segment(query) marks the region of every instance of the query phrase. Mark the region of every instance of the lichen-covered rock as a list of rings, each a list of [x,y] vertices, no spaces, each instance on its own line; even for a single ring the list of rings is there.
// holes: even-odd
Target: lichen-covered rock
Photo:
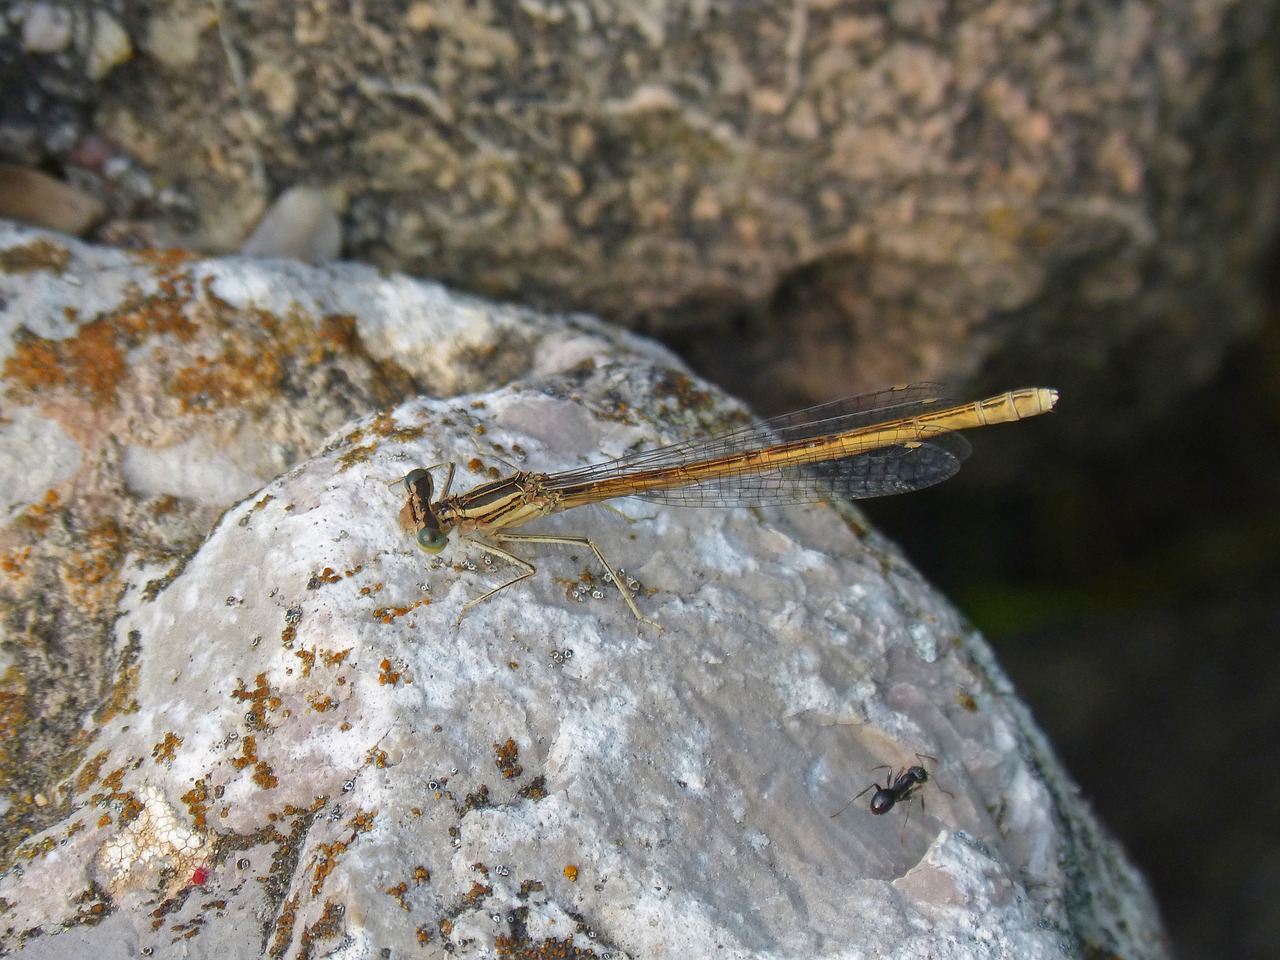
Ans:
[[[463,604],[513,575],[502,558],[457,539],[433,562],[401,528],[402,476],[414,466],[457,462],[456,489],[521,468],[560,470],[723,423],[734,412],[657,349],[582,318],[546,317],[448,295],[439,288],[344,265],[316,269],[103,252],[29,231],[0,234],[3,306],[7,520],[0,532],[3,582],[4,829],[0,948],[28,957],[425,956],[1163,957],[1159,920],[1140,879],[1084,807],[983,644],[886,542],[835,506],[725,511],[618,502],[626,516],[584,508],[542,521],[542,531],[587,534],[637,583],[638,623],[585,548],[522,544],[538,572],[463,614]],[[850,799],[886,771],[922,762],[931,779],[882,818]],[[441,397],[398,400],[430,383]]]
[[[599,0],[593,4],[413,2],[357,6],[273,1],[212,7],[204,0],[138,0],[126,6],[120,25],[146,54],[99,86],[86,56],[24,51],[16,33],[8,45],[32,82],[2,105],[0,143],[22,143],[26,163],[65,158],[88,125],[125,149],[153,189],[109,173],[102,185],[116,216],[146,215],[199,249],[237,250],[280,184],[314,186],[345,199],[346,249],[355,257],[488,294],[577,308],[663,330],[694,346],[718,380],[753,387],[764,369],[775,395],[846,393],[904,379],[991,376],[995,367],[1055,369],[1058,385],[1097,405],[1090,432],[1130,425],[1202,381],[1258,318],[1258,291],[1243,280],[1265,263],[1275,229],[1280,119],[1276,5],[1270,0],[1099,3],[1082,0],[994,0],[958,5],[929,0],[888,4]],[[746,351],[730,356],[717,347],[730,328]]]

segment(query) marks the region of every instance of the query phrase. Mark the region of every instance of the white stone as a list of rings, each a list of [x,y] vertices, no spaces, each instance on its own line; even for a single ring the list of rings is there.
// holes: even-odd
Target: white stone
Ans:
[[[88,76],[94,80],[101,80],[113,69],[131,58],[133,53],[132,43],[123,26],[112,15],[100,8],[94,8],[92,16],[91,35],[88,60]]]
[[[271,206],[240,250],[244,255],[259,257],[287,257],[311,263],[323,262],[336,259],[341,253],[341,225],[333,205],[322,191],[306,187],[293,187],[281,194]]]
[[[73,22],[71,10],[63,6],[46,3],[36,3],[29,7],[22,22],[22,39],[23,49],[31,53],[53,53],[66,49],[72,40],[73,32]]]
[[[26,407],[7,411],[7,416],[0,420],[0,462],[24,465],[24,469],[12,472],[0,493],[0,512],[6,520],[12,519],[18,511],[40,501],[45,491],[68,479],[76,473],[81,463],[80,449],[55,420],[42,417]]]
[[[405,493],[393,482],[415,466],[456,461],[455,493],[513,469],[560,470],[693,433],[728,411],[660,349],[582,318],[542,317],[357,267],[304,268],[235,259],[190,265],[199,282],[225,303],[328,312],[350,303],[367,350],[446,385],[469,382],[460,358],[522,356],[523,374],[508,387],[409,402],[342,427],[306,459],[227,509],[206,541],[165,579],[143,561],[129,564],[111,628],[117,651],[136,647],[136,704],[91,727],[84,766],[62,788],[66,817],[25,842],[1,883],[6,947],[24,957],[187,955],[492,957],[504,948],[549,946],[552,938],[615,957],[961,957],[1164,956],[1157,915],[1141,881],[1084,805],[984,644],[888,543],[828,505],[731,511],[616,502],[633,522],[587,507],[543,521],[536,530],[594,536],[608,558],[642,583],[635,602],[660,627],[637,622],[611,586],[598,599],[572,600],[573,586],[604,571],[584,548],[513,544],[538,571],[462,616],[464,604],[514,574],[504,561],[457,537],[433,563],[399,524]],[[922,762],[934,781],[881,818],[853,795],[895,768]],[[121,254],[72,245],[72,270],[93,288],[92,264],[119,271]],[[109,892],[109,906],[85,926],[86,890]],[[204,442],[236,449],[247,437],[210,434]]]

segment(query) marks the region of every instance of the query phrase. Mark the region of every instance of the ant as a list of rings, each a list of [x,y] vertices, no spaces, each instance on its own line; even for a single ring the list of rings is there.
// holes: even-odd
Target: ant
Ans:
[[[909,801],[924,784],[930,781],[930,775],[923,765],[925,759],[937,763],[937,758],[917,753],[916,757],[922,764],[904,767],[901,772],[895,775],[892,766],[881,764],[871,770],[886,769],[889,773],[885,785],[876,782],[863,789],[836,813],[831,815],[833,819],[841,814],[857,799],[874,789],[869,805],[870,812],[875,815],[883,815],[893,809],[895,805]],[[911,812],[909,805],[902,829],[903,840]],[[938,785],[939,790],[954,798],[954,794]],[[920,797],[922,814],[924,810],[924,798]]]

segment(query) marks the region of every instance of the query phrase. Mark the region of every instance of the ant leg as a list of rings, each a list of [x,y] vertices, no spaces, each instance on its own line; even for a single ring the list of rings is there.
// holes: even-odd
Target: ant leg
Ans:
[[[906,811],[900,836],[900,844],[905,843],[905,835],[907,827],[909,823],[912,805],[908,799],[906,806]],[[922,805],[922,817],[923,815],[923,798],[920,798]]]
[[[930,774],[930,781],[941,791],[953,799],[955,799],[955,795],[950,791],[940,785],[932,774]],[[916,754],[917,759],[921,761],[922,765],[924,760],[929,760],[935,764],[938,763],[938,758],[917,753]],[[923,805],[923,797],[922,802]]]
[[[872,789],[881,789],[879,783],[873,783],[861,791],[852,798],[838,811],[829,817],[833,819],[839,816],[858,799]]]
[[[853,803],[853,800],[858,798],[855,797],[849,801],[839,810],[835,813],[831,814],[829,818],[834,819],[840,816]]]

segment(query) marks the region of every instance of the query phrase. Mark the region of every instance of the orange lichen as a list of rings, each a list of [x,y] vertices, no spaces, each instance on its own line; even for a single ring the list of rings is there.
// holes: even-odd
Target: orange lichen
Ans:
[[[383,623],[390,623],[420,607],[431,604],[430,598],[425,598],[407,606],[399,606],[376,608],[373,612],[373,617]]]
[[[319,656],[326,666],[331,667],[336,667],[341,665],[351,652],[352,648],[347,648],[340,651],[321,650],[317,651]]]
[[[273,789],[279,785],[279,779],[275,776],[271,767],[264,761],[260,761],[255,764],[252,779],[255,784],[264,789]]]
[[[577,882],[579,874],[579,869],[577,865],[569,864],[564,867],[564,876],[571,882]]]
[[[325,900],[324,912],[320,914],[320,919],[302,931],[302,935],[298,940],[302,949],[299,956],[308,957],[312,955],[311,947],[316,941],[325,940],[334,940],[342,935],[342,916],[346,911],[341,904],[336,904],[331,900]]]
[[[246,735],[241,742],[241,756],[232,758],[231,763],[237,770],[241,770],[258,760],[257,751],[257,740],[255,735]]]
[[[70,260],[70,250],[41,237],[28,244],[10,247],[0,252],[0,271],[11,274],[16,274],[43,271],[62,274]]]
[[[147,248],[128,250],[128,256],[137,263],[156,267],[166,271],[171,271],[178,267],[200,259],[201,255],[197,252],[179,248]]]
[[[348,849],[348,843],[339,840],[331,843],[319,843],[312,873],[313,879],[311,890],[313,896],[318,895],[321,891],[326,880],[337,866],[342,854]]]
[[[395,685],[401,680],[402,672],[394,669],[389,659],[383,659],[380,664],[379,685]]]
[[[493,746],[497,754],[496,765],[505,779],[512,779],[520,776],[524,770],[518,762],[518,749],[514,740],[510,738],[503,744],[494,743]]]
[[[296,894],[285,902],[276,919],[274,937],[268,953],[272,960],[278,960],[285,955],[292,937],[297,918],[297,909],[301,895]]]
[[[109,751],[102,751],[86,762],[77,775],[74,783],[75,793],[84,793],[98,781],[101,770],[109,755]]]
[[[405,427],[400,425],[389,410],[383,410],[378,412],[366,427],[369,432],[381,438],[399,442],[406,442],[420,438],[424,433],[426,428],[422,425]]]
[[[25,576],[27,565],[30,559],[31,548],[28,544],[11,551],[0,555],[0,571],[2,571],[12,579],[16,579]]]
[[[324,712],[338,707],[338,702],[330,696],[321,694],[317,692],[313,692],[308,697],[310,709],[319,712]]]
[[[20,528],[24,528],[34,537],[38,539],[46,536],[53,522],[55,513],[61,509],[62,505],[60,497],[56,490],[48,489],[39,504],[32,504],[27,507],[19,514],[16,525]]]
[[[11,665],[0,679],[0,770],[8,771],[17,758],[17,753],[14,749],[23,728],[30,719],[29,694],[17,665]]]
[[[249,335],[245,326],[225,331],[221,351],[213,357],[200,355],[189,365],[174,372],[169,385],[170,393],[178,399],[185,413],[211,413],[221,409],[242,407],[268,393],[277,393],[282,387],[295,344],[274,339],[270,328],[277,326],[275,319],[265,312],[258,312],[257,320],[266,328]]]
[[[489,794],[489,789],[486,784],[481,784],[477,791],[467,794],[463,802],[462,806],[464,810],[472,810],[485,808],[490,806],[491,802]]]
[[[371,443],[362,445],[350,447],[338,457],[339,472],[344,472],[352,467],[368,461],[378,448],[378,444]]]
[[[539,774],[517,792],[517,794],[521,799],[529,800],[535,802],[545,799],[547,796],[545,776]]]
[[[136,630],[130,630],[127,635],[127,643],[119,659],[116,678],[108,698],[97,711],[96,719],[103,724],[118,715],[126,715],[137,711],[139,706],[134,696],[138,684],[140,669],[141,634]]]
[[[156,743],[153,748],[152,755],[155,763],[172,763],[176,756],[176,750],[183,744],[183,738],[171,732],[167,732],[162,740]]]
[[[251,704],[251,709],[246,715],[246,720],[252,729],[263,731],[270,729],[266,722],[267,715],[279,709],[282,701],[280,696],[272,691],[265,672],[256,675],[254,690],[249,690],[242,679],[237,678],[237,688],[230,694],[232,698]]]
[[[320,573],[314,574],[310,577],[307,585],[309,589],[313,590],[318,589],[322,585],[337,583],[343,578],[330,567],[325,567]]]
[[[86,610],[97,610],[114,601],[120,590],[120,573],[125,552],[126,533],[110,520],[100,520],[88,528],[80,537],[81,548],[72,553],[66,562],[66,574],[63,579],[69,601]]]
[[[309,677],[317,656],[314,651],[304,650],[294,651],[294,656],[298,658],[302,661],[302,677]]]
[[[387,887],[385,892],[395,900],[400,907],[406,911],[410,909],[404,898],[409,886],[407,882],[403,881],[391,887]]]
[[[194,783],[192,788],[182,795],[181,799],[185,805],[197,831],[204,832],[207,827],[207,818],[209,793],[208,784],[204,778]]]
[[[98,405],[114,402],[117,388],[128,372],[124,350],[119,342],[116,326],[104,318],[81,325],[74,336],[59,340],[44,338],[20,326],[13,334],[13,351],[4,361],[3,376],[20,389],[32,395],[52,390],[68,389]]]
[[[500,934],[495,940],[495,949],[499,958],[511,958],[511,960],[591,960],[598,956],[591,948],[580,948],[574,945],[572,936],[560,940],[556,938],[547,938],[537,941],[527,938],[520,938]]]

